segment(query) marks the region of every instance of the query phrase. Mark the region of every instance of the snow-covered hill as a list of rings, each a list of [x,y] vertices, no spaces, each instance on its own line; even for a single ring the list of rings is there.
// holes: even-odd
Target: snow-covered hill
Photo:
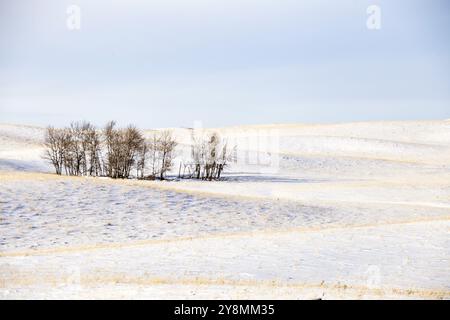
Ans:
[[[204,129],[208,132],[216,131],[237,147],[237,161],[229,165],[224,181],[146,181],[67,177],[50,174],[51,168],[42,158],[44,128],[0,124],[0,296],[7,298],[91,297],[141,298],[450,298],[450,241],[448,235],[450,219],[450,121],[410,121],[405,122],[372,122],[322,125],[267,125]],[[189,153],[191,129],[172,129],[180,144],[177,162]]]
[[[42,158],[43,152],[42,144],[43,144],[45,129],[40,127],[32,126],[5,124],[0,124],[0,170],[34,171],[47,172],[51,170],[51,169]]]

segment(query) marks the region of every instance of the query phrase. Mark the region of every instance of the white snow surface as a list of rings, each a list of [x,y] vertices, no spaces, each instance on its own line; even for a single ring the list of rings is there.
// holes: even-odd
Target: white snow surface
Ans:
[[[293,299],[374,298],[449,299],[450,292],[450,121],[402,121],[396,122],[370,122],[318,125],[266,125],[203,129],[207,132],[215,131],[237,145],[238,162],[228,165],[222,181],[173,180],[169,181],[116,180],[96,178],[56,176],[42,157],[43,127],[0,124],[0,299],[103,298],[248,299]],[[178,154],[172,174],[177,175],[180,161],[189,153],[191,129],[171,129],[179,142]],[[267,156],[278,161],[267,166]]]

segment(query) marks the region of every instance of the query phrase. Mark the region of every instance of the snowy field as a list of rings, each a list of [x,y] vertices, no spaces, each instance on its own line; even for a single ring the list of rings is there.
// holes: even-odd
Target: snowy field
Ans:
[[[29,298],[153,298],[197,299],[227,298],[286,299],[377,298],[450,299],[450,121],[420,121],[416,122],[377,122],[317,125],[278,125],[219,128],[215,130],[238,146],[237,161],[227,168],[223,181],[146,181],[56,176],[41,158],[44,128],[0,124],[0,297],[4,299]],[[189,153],[190,129],[172,129],[180,144],[173,174],[177,175],[181,156]]]

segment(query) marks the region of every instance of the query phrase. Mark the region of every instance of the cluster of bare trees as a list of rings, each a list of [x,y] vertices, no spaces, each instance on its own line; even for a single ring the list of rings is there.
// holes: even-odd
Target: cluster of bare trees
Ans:
[[[220,138],[220,137],[216,132],[204,135],[200,135],[192,134],[192,144],[191,151],[192,163],[184,164],[182,174],[180,165],[180,176],[189,178],[193,178],[205,180],[213,180],[220,179],[221,173],[223,172],[224,168],[231,157],[231,153],[228,147],[226,140]]]
[[[105,176],[113,178],[129,178],[134,167],[136,171],[136,177],[151,179],[157,178],[164,179],[166,174],[172,167],[176,142],[169,131],[157,131],[148,141],[137,127],[131,126],[124,128],[117,128],[114,121],[107,123],[103,130],[98,130],[88,122],[74,122],[67,128],[60,128],[48,127],[46,131],[45,142],[46,151],[44,156],[54,167],[57,174],[101,176]],[[147,176],[145,171],[150,162],[151,172]]]
[[[131,125],[125,128],[118,128],[115,122],[111,120],[103,129],[99,130],[89,122],[75,122],[66,128],[47,127],[45,141],[45,157],[54,167],[57,174],[63,174],[79,176],[104,176],[114,178],[128,178],[132,176],[141,179],[165,179],[167,174],[172,169],[177,143],[170,131],[155,131],[146,138],[140,130]],[[179,178],[192,178],[206,180],[215,180],[220,178],[225,166],[231,159],[231,154],[227,142],[216,133],[205,133],[192,132],[191,161],[180,163]]]
[[[140,131],[133,126],[129,126],[126,128],[116,128],[115,122],[110,122],[105,127],[103,133],[106,152],[104,163],[104,168],[106,176],[113,178],[126,178],[130,177],[131,171],[134,166],[138,161],[138,157],[144,145],[144,138]]]
[[[46,131],[45,142],[46,149],[45,158],[49,160],[53,165],[57,174],[62,174],[64,172],[69,175],[98,175],[101,173],[100,152],[100,145],[101,143],[100,136],[94,126],[87,122],[80,123],[73,123],[67,128],[60,129],[48,127]]]
[[[144,142],[140,150],[137,168],[137,176],[141,178],[149,177],[154,178],[158,178],[162,180],[165,178],[166,174],[172,167],[175,154],[175,148],[177,143],[169,130],[164,131],[158,131],[153,133],[150,138],[145,141]],[[148,166],[150,169],[150,173],[146,177],[145,171]]]

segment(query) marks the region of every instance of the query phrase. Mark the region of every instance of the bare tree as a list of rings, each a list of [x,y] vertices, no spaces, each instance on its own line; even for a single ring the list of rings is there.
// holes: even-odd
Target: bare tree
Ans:
[[[198,179],[200,179],[202,174],[202,170],[206,163],[206,157],[207,151],[206,140],[204,136],[200,133],[201,134],[193,132],[191,137],[192,141],[191,154],[193,161],[195,167],[193,171],[193,176]]]
[[[138,154],[142,151],[143,145],[145,141],[141,132],[135,127],[130,125],[125,129],[121,131],[123,143],[121,159],[122,163],[122,178],[128,178],[130,175],[132,167],[135,165]]]
[[[113,173],[117,167],[118,157],[117,145],[118,139],[117,135],[116,124],[114,121],[109,121],[106,125],[103,130],[104,142],[106,149],[106,156],[103,165],[105,174],[109,177],[113,177]]]
[[[136,176],[141,178],[142,180],[145,176],[145,170],[147,162],[147,159],[149,151],[149,143],[146,141],[144,141],[139,151],[136,169]]]
[[[88,122],[84,122],[82,125],[81,135],[82,133],[82,148],[84,157],[83,162],[83,174],[87,175],[96,176],[101,175],[101,166],[100,162],[101,152],[101,138],[99,133],[93,125]]]
[[[159,174],[162,181],[165,177],[166,173],[172,168],[175,148],[177,145],[177,143],[169,130],[164,130],[166,131],[162,131],[158,134],[157,141],[157,149],[159,156],[161,166]]]
[[[155,179],[159,172],[160,165],[159,150],[159,140],[160,138],[158,133],[153,133],[151,137],[148,141],[148,151],[150,163],[151,171],[152,178]]]
[[[45,136],[45,140],[44,144],[46,148],[44,156],[44,159],[48,160],[54,166],[56,174],[61,175],[64,163],[65,153],[65,149],[67,137],[65,129],[57,129],[51,126],[46,129]]]
[[[85,153],[83,147],[83,139],[82,124],[79,122],[72,122],[70,126],[67,130],[67,138],[65,157],[65,164],[70,175],[83,175],[83,170],[86,166],[86,158]]]

